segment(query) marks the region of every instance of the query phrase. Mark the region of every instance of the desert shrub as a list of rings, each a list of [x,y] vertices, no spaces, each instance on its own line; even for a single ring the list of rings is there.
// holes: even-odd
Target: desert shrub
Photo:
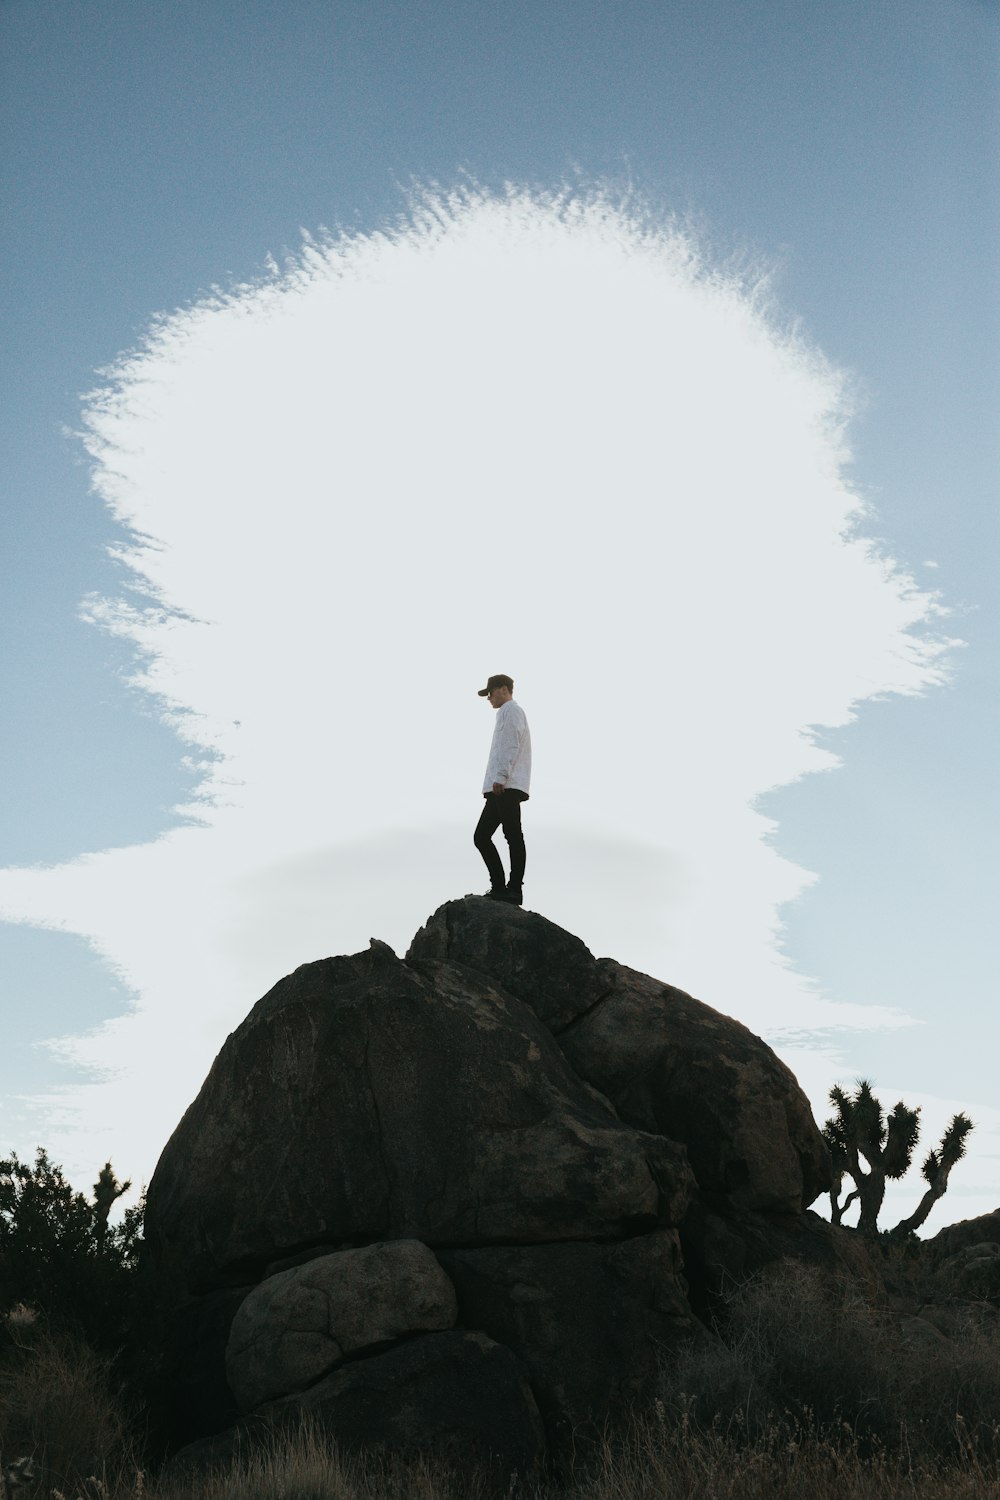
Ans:
[[[60,1169],[40,1147],[33,1164],[21,1162],[15,1154],[0,1162],[0,1315],[21,1302],[40,1309],[49,1328],[81,1333],[97,1348],[114,1349],[122,1343],[130,1320],[135,1271],[141,1238],[142,1205],[126,1210],[119,1224],[108,1223],[109,1208],[122,1189],[108,1163],[95,1184],[93,1202],[71,1188]]]
[[[786,1263],[732,1292],[719,1321],[720,1342],[698,1346],[664,1373],[664,1401],[672,1413],[686,1413],[702,1431],[716,1424],[755,1441],[770,1431],[814,1429],[823,1436],[849,1429],[869,1451],[906,1451],[951,1458],[967,1442],[986,1455],[996,1451],[1000,1410],[1000,1327],[980,1322],[970,1307],[948,1337],[923,1320],[903,1319],[871,1301],[860,1286],[799,1263]]]
[[[983,1500],[1000,1496],[1000,1470],[968,1445],[950,1461],[916,1460],[909,1454],[878,1449],[865,1453],[851,1432],[823,1435],[812,1426],[770,1428],[749,1441],[715,1425],[703,1430],[684,1417],[672,1422],[665,1408],[608,1442],[589,1473],[563,1488],[491,1484],[474,1473],[448,1474],[424,1462],[344,1456],[309,1427],[265,1453],[199,1479],[155,1483],[141,1491],[141,1500],[798,1500],[805,1494],[812,1500]],[[135,1485],[111,1492],[107,1500],[140,1500]]]
[[[28,1458],[37,1472],[37,1483],[23,1492],[48,1496],[55,1487],[67,1494],[83,1490],[90,1475],[118,1483],[122,1473],[134,1473],[130,1416],[115,1386],[109,1357],[98,1354],[76,1336],[48,1329],[39,1317],[31,1321],[23,1311],[7,1322],[7,1340],[0,1368],[0,1449],[5,1467]]]
[[[559,1500],[726,1500],[872,1500],[977,1500],[1000,1496],[1000,1470],[968,1445],[951,1461],[915,1460],[911,1454],[863,1446],[849,1430],[822,1433],[811,1422],[774,1424],[749,1437],[746,1432],[715,1422],[705,1429],[683,1414],[674,1421],[664,1407],[656,1416],[638,1423],[624,1438],[607,1444],[595,1472]]]
[[[342,1453],[320,1429],[306,1418],[298,1430],[276,1437],[274,1443],[211,1473],[175,1479],[166,1477],[146,1492],[146,1500],[497,1500],[496,1484],[474,1473],[454,1473],[422,1457],[407,1459]],[[511,1490],[521,1500],[528,1500],[523,1489]],[[126,1496],[115,1496],[112,1500],[126,1500]]]

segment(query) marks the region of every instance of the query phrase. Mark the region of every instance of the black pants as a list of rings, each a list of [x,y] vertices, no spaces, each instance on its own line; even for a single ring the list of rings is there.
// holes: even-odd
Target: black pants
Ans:
[[[519,790],[510,789],[485,795],[485,805],[474,834],[474,842],[488,868],[492,889],[504,889],[504,873],[500,856],[492,837],[500,826],[509,849],[510,867],[509,889],[520,891],[523,883],[526,859],[526,853],[521,824],[521,802],[527,799],[527,794]]]

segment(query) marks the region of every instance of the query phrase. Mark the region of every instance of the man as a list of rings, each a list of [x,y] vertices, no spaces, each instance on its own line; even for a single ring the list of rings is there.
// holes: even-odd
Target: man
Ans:
[[[520,906],[523,901],[523,880],[526,857],[521,822],[521,802],[528,800],[531,768],[531,740],[525,713],[513,697],[513,680],[504,673],[489,676],[486,687],[477,694],[487,699],[497,715],[483,787],[485,805],[475,831],[474,841],[487,867],[491,882],[488,897]],[[505,886],[503,864],[492,837],[500,826],[509,849],[510,877]]]

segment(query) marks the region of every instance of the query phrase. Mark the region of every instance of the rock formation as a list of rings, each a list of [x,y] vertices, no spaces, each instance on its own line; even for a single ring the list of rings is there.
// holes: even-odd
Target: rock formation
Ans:
[[[179,1441],[311,1413],[346,1445],[431,1449],[530,1476],[655,1397],[658,1364],[683,1342],[711,1337],[699,1318],[719,1281],[784,1254],[835,1259],[828,1227],[804,1210],[830,1184],[826,1147],[793,1075],[756,1035],[691,996],[590,952],[581,941],[535,914],[475,896],[443,905],[417,934],[404,960],[374,939],[368,952],[309,963],[278,983],[231,1035],[162,1155],[146,1199],[147,1273],[168,1312],[174,1345],[166,1363]]]
[[[973,1219],[960,1221],[944,1228],[925,1243],[927,1255],[939,1276],[957,1296],[983,1301],[987,1300],[996,1305],[1000,1302],[1000,1209]]]
[[[425,973],[428,960],[466,967],[486,975],[531,1008],[555,1037],[575,1072],[611,1100],[623,1123],[684,1143],[702,1194],[721,1204],[796,1215],[829,1186],[829,1153],[793,1074],[750,1030],[679,990],[607,959],[595,960],[580,941],[543,920],[506,907],[490,923],[482,923],[476,903],[465,900],[441,907],[414,939],[406,960]]]
[[[454,1288],[431,1251],[417,1240],[398,1240],[316,1257],[305,1264],[267,1277],[242,1300],[231,1327],[226,1350],[227,1382],[242,1412],[251,1412],[271,1399],[306,1390],[351,1355],[371,1354],[411,1333],[451,1330],[458,1318]]]

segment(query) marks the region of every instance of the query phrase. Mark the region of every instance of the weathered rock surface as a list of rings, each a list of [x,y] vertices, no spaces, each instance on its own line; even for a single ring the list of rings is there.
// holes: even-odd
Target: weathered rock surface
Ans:
[[[538,1409],[523,1371],[512,1352],[478,1332],[455,1331],[414,1338],[380,1355],[344,1365],[308,1391],[261,1409],[261,1416],[273,1423],[297,1423],[303,1414],[317,1420],[343,1450],[386,1450],[402,1454],[425,1452],[463,1469],[477,1468],[501,1478],[505,1494],[512,1474],[529,1483],[541,1470],[546,1454],[545,1434]]]
[[[231,1327],[226,1353],[227,1380],[243,1412],[248,1412],[277,1397],[306,1389],[348,1356],[385,1345],[409,1333],[451,1329],[457,1318],[455,1290],[429,1248],[414,1240],[398,1240],[318,1257],[304,1265],[266,1278],[242,1302]]]
[[[450,971],[431,982],[403,963],[382,943],[365,953],[305,965],[271,990],[225,1043],[204,1085],[162,1154],[147,1197],[146,1236],[164,1276],[177,1274],[192,1292],[205,1290],[310,1243],[356,1244],[412,1237],[432,1245],[613,1237],[676,1221],[694,1185],[681,1153],[670,1142],[624,1127],[608,1102],[573,1073],[552,1037],[528,1007],[484,981]]]
[[[1000,1243],[1000,1208],[990,1213],[973,1218],[959,1221],[944,1228],[926,1241],[927,1250],[932,1259],[939,1262],[973,1246],[994,1242]]]
[[[830,1186],[829,1152],[813,1118],[809,1103],[790,1070],[759,1037],[741,1024],[682,992],[607,959],[599,963],[605,998],[559,1038],[564,1052],[578,1073],[610,1096],[622,1119],[640,1129],[656,1131],[685,1144],[700,1189],[735,1208],[797,1214]]]
[[[677,989],[607,959],[595,960],[582,943],[539,915],[505,907],[498,919],[480,910],[494,904],[475,897],[441,907],[415,936],[406,960],[418,964],[429,959],[461,965],[486,976],[531,1007],[557,1037],[575,1071],[611,1099],[623,1120],[642,1130],[660,1133],[685,1145],[700,1189],[740,1209],[798,1214],[830,1185],[829,1155],[806,1098],[793,1075],[766,1044],[744,1026]]]
[[[172,1390],[175,1441],[228,1429],[188,1453],[213,1457],[310,1412],[344,1446],[429,1449],[462,1463],[494,1462],[498,1473],[534,1474],[548,1446],[559,1462],[656,1396],[658,1364],[690,1340],[711,1337],[696,1317],[730,1281],[788,1255],[844,1268],[851,1248],[802,1207],[828,1184],[826,1149],[795,1079],[759,1037],[686,994],[590,952],[580,940],[533,913],[474,897],[444,905],[417,934],[405,961],[374,940],[369,952],[308,963],[274,986],[228,1039],[162,1156],[147,1195],[145,1270],[176,1334],[164,1375]]]
[[[603,994],[597,963],[587,946],[578,938],[539,915],[479,897],[468,897],[441,905],[416,934],[405,957],[408,964],[430,960],[466,967],[491,980],[528,1005],[551,1032],[558,1033],[592,1006]]]

